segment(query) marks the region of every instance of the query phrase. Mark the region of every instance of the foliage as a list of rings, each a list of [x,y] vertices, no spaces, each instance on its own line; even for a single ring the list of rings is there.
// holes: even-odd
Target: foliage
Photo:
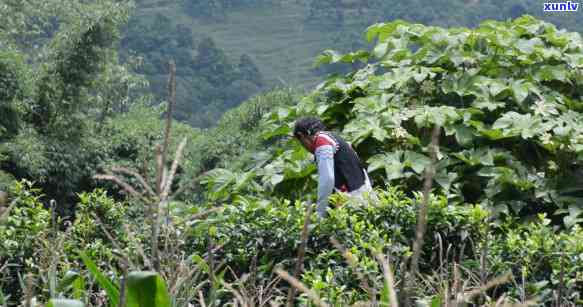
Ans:
[[[540,302],[550,302],[552,293],[561,285],[565,299],[572,302],[582,299],[578,296],[583,248],[583,234],[578,226],[564,233],[554,231],[548,219],[542,217],[528,225],[512,219],[504,220],[502,224],[494,223],[486,210],[479,206],[450,204],[444,196],[434,196],[430,204],[428,231],[431,235],[426,240],[421,265],[423,274],[429,276],[440,273],[441,278],[448,278],[443,271],[452,261],[458,261],[468,281],[482,273],[487,280],[510,270],[518,280],[486,295],[493,301],[503,292],[517,300],[524,294],[538,297]],[[334,197],[328,219],[320,220],[314,215],[302,281],[321,295],[329,303],[344,305],[368,298],[359,281],[361,274],[375,287],[382,283],[381,269],[373,256],[375,252],[382,252],[391,256],[398,282],[404,275],[400,263],[409,256],[416,221],[415,210],[421,196],[408,197],[399,189],[391,188],[386,191],[377,191],[377,199],[373,202],[356,202],[340,197]],[[236,277],[249,274],[258,282],[271,278],[272,270],[277,266],[292,267],[297,241],[304,217],[305,202],[243,196],[237,196],[233,204],[203,220],[191,220],[189,216],[206,209],[184,204],[185,211],[171,211],[174,230],[179,236],[180,251],[193,260],[205,275],[213,274],[208,265],[208,245],[221,247],[213,253],[213,258],[223,260],[230,270],[216,269],[216,302],[228,303],[232,296],[223,288],[233,283],[243,283]],[[97,191],[91,194],[81,195],[81,204],[91,205],[100,219],[95,221],[115,236],[115,240],[123,249],[116,252],[136,260],[134,243],[124,240],[115,221],[122,221],[136,227],[144,222],[132,217],[133,213],[123,210],[102,192]],[[101,258],[100,265],[91,259],[99,256],[91,245],[81,242],[75,250],[85,249],[94,255],[81,254],[81,259],[101,289],[106,289],[111,306],[117,305],[120,291],[116,258]],[[126,285],[128,305],[132,303],[133,294],[142,291],[169,297],[160,278],[152,273],[129,272]],[[81,231],[97,240],[104,235],[96,227],[90,228],[81,208],[78,219],[86,222],[74,223],[65,238],[74,242]],[[59,288],[78,293],[80,284],[87,297],[94,290],[79,282],[72,290],[68,285],[89,277],[69,272],[58,274],[62,277]],[[332,237],[338,239],[356,260],[355,265],[346,266],[344,257],[328,240]],[[416,294],[419,298],[434,297],[436,285],[419,288]],[[483,249],[487,254],[486,271],[479,265]],[[72,263],[77,262],[76,253],[72,250],[64,253]],[[147,291],[140,287],[145,285],[156,286],[157,291]],[[42,221],[51,220],[45,210]],[[22,223],[18,231],[29,229]],[[176,278],[166,274],[167,281]],[[148,232],[142,227],[140,231],[142,235]],[[193,295],[186,302],[196,300]],[[32,243],[39,239],[27,239]]]
[[[0,189],[1,191],[5,191],[13,184],[14,178],[11,174],[1,171],[0,172]]]
[[[4,140],[15,135],[18,131],[22,115],[23,100],[28,94],[26,73],[27,73],[23,58],[17,52],[9,50],[3,50],[0,54],[0,115],[0,140]]]
[[[563,286],[565,298],[573,302],[579,302],[583,299],[580,292],[583,263],[581,256],[583,249],[580,239],[583,233],[580,225],[576,225],[569,230],[561,233],[556,233],[550,225],[551,221],[542,214],[530,223],[522,225],[512,221],[506,221],[498,230],[506,234],[499,237],[494,236],[493,240],[484,242],[484,248],[488,250],[488,255],[491,274],[512,270],[516,276],[524,276],[527,280],[524,286],[527,296],[538,295],[543,300],[552,300],[552,289]],[[514,295],[519,296],[518,292],[514,291]]]
[[[87,96],[84,90],[89,86],[97,73],[101,70],[103,65],[112,54],[111,48],[118,35],[118,27],[127,17],[127,12],[118,4],[111,3],[110,6],[101,7],[90,5],[85,9],[94,13],[80,20],[82,24],[65,26],[57,33],[52,41],[48,56],[49,64],[42,67],[40,72],[41,76],[37,82],[38,94],[33,104],[30,120],[35,127],[44,134],[65,139],[78,138],[84,129],[82,111],[87,110],[88,106],[83,104]],[[62,116],[66,113],[70,116]]]
[[[332,129],[339,130],[353,143],[375,178],[389,184],[402,183],[409,190],[419,190],[423,172],[429,161],[425,146],[429,141],[431,126],[436,125],[443,127],[435,183],[451,201],[480,203],[491,210],[525,216],[538,212],[557,213],[569,227],[578,221],[577,198],[565,196],[566,181],[572,177],[583,152],[579,128],[583,119],[579,105],[582,61],[578,53],[583,47],[580,35],[557,30],[553,25],[526,16],[509,22],[486,22],[476,29],[443,29],[398,21],[370,26],[367,34],[368,40],[379,39],[372,52],[360,51],[342,55],[332,52],[325,53],[319,61],[325,63],[367,61],[367,66],[343,77],[332,77],[296,107],[271,115],[273,124],[265,136],[276,137],[288,133],[294,118],[307,114],[319,115]],[[297,178],[285,174],[280,184]],[[289,150],[285,156],[293,156]]]
[[[222,113],[229,109],[234,107],[258,92],[264,85],[263,78],[261,73],[250,56],[243,53],[237,63],[227,56],[226,51],[218,47],[210,37],[200,37],[195,40],[191,29],[184,24],[176,24],[167,16],[158,13],[154,15],[137,15],[131,18],[121,43],[121,54],[123,59],[129,59],[135,54],[142,58],[142,65],[136,67],[136,71],[145,75],[150,82],[152,91],[159,100],[167,99],[167,70],[169,60],[173,59],[177,65],[177,107],[175,111],[176,119],[198,127],[210,127],[214,125]]]
[[[129,108],[128,112],[112,116],[106,120],[101,133],[110,153],[106,161],[101,166],[106,172],[113,167],[123,167],[140,172],[149,182],[154,182],[156,165],[147,161],[154,161],[154,147],[163,142],[164,121],[162,117],[165,104],[153,107],[146,104],[136,103]],[[175,150],[180,140],[185,137],[189,140],[184,155],[186,162],[181,165],[177,177],[192,179],[200,172],[200,160],[199,149],[195,146],[202,137],[202,131],[186,124],[174,121],[172,125],[173,129],[173,135],[170,139],[170,150]],[[119,189],[110,188],[119,193]]]
[[[553,299],[548,295],[563,285],[565,295],[571,303],[580,300],[577,290],[579,286],[582,245],[577,243],[582,234],[578,226],[564,233],[554,231],[546,218],[527,225],[510,219],[498,226],[485,209],[477,205],[453,205],[444,197],[434,197],[429,208],[428,237],[425,242],[421,266],[424,275],[442,274],[441,278],[448,278],[443,271],[454,261],[464,268],[463,278],[470,283],[474,275],[490,280],[511,270],[519,280],[524,273],[527,298],[535,296],[543,303]],[[414,236],[416,219],[415,208],[421,196],[410,198],[397,188],[391,188],[387,191],[378,191],[379,202],[358,203],[336,197],[334,208],[324,220],[315,220],[306,252],[305,271],[301,280],[332,304],[347,305],[368,298],[360,284],[359,273],[366,277],[373,285],[381,283],[381,270],[373,255],[376,251],[390,255],[398,281],[405,276],[401,264],[411,253],[410,246]],[[238,196],[232,205],[214,217],[193,224],[188,237],[194,253],[202,253],[207,243],[205,237],[209,233],[215,245],[222,246],[216,257],[222,259],[233,269],[236,276],[248,274],[259,279],[266,278],[276,266],[292,267],[306,204],[300,201],[293,203],[287,200],[265,199]],[[356,260],[356,267],[344,265],[345,258],[328,240],[332,237],[338,239]],[[507,285],[487,295],[494,300],[503,291],[517,299],[521,297],[522,286]],[[434,289],[419,286],[415,295],[419,297],[432,297]],[[488,256],[485,271],[479,264],[483,249]],[[562,270],[564,283],[560,283],[558,279]],[[561,249],[565,254],[556,253]]]
[[[144,64],[136,68],[138,72],[148,75],[166,74],[167,70],[167,63],[170,58],[174,58],[179,68],[176,73],[187,75],[193,73],[188,67],[192,65],[192,51],[195,47],[192,30],[182,25],[173,25],[171,19],[164,15],[160,14],[152,16],[132,16],[124,30],[125,34],[121,40],[121,54],[124,58],[128,56],[131,51],[136,52],[143,56]]]
[[[262,130],[264,116],[277,108],[292,105],[296,102],[298,93],[291,89],[278,89],[252,98],[235,108],[226,112],[214,128],[205,131],[202,138],[196,141],[197,152],[200,158],[200,166],[202,171],[207,171],[218,167],[234,169],[244,168],[250,162],[260,162],[265,153],[260,153],[269,147],[261,141],[260,134]]]
[[[84,253],[80,253],[79,255],[81,259],[87,268],[87,269],[95,279],[98,285],[105,290],[110,307],[111,306],[117,306],[119,301],[120,291],[117,285],[112,282],[105,274],[100,271],[98,267],[92,259]]]
[[[217,21],[226,19],[229,11],[236,9],[257,7],[258,6],[263,6],[267,4],[275,4],[277,1],[272,0],[207,0],[182,0],[182,5],[186,10],[188,14],[194,17]]]
[[[34,246],[35,242],[48,227],[51,219],[49,211],[45,209],[40,201],[41,196],[41,191],[33,187],[32,183],[28,181],[17,181],[11,186],[10,195],[17,201],[6,220],[0,223],[0,233],[3,239],[1,243],[0,255],[0,259],[10,259],[9,261],[23,265],[24,261],[33,257],[35,251]]]
[[[40,192],[28,181],[15,181],[9,196],[14,205],[0,224],[0,303],[17,303],[23,296],[52,305],[81,303],[55,299],[72,296],[88,305],[117,305],[122,297],[131,305],[250,305],[266,297],[281,302],[287,285],[272,279],[276,267],[292,268],[306,204],[312,201],[316,184],[315,168],[308,153],[288,138],[293,121],[301,115],[318,115],[355,145],[378,184],[377,197],[358,202],[336,194],[326,220],[314,217],[301,280],[328,303],[342,306],[369,299],[368,282],[386,304],[389,295],[376,254],[388,254],[398,283],[402,284],[414,234],[422,180],[429,162],[427,147],[432,126],[442,126],[436,176],[429,204],[428,236],[422,249],[420,282],[413,294],[418,303],[431,302],[432,306],[450,298],[451,288],[463,281],[461,293],[480,288],[489,280],[511,270],[512,281],[482,293],[474,302],[493,304],[505,295],[518,302],[534,296],[543,304],[580,304],[583,239],[576,173],[582,152],[581,125],[582,38],[527,16],[508,22],[485,22],[476,29],[442,29],[398,21],[370,26],[366,37],[377,42],[373,49],[343,54],[327,50],[318,60],[322,63],[350,63],[354,72],[330,78],[295,107],[295,93],[285,89],[256,97],[227,113],[214,129],[200,130],[175,123],[169,150],[184,136],[190,141],[178,173],[180,179],[201,179],[208,196],[201,204],[193,204],[201,188],[161,204],[160,219],[146,206],[148,199],[118,200],[123,192],[109,196],[104,188],[91,192],[95,171],[121,165],[127,173],[138,169],[146,182],[154,182],[158,171],[151,148],[162,140],[162,106],[152,109],[142,91],[148,82],[130,72],[135,67],[118,65],[113,48],[128,7],[116,1],[49,1],[42,7],[62,15],[41,14],[29,29],[21,26],[36,17],[23,11],[37,2],[6,1],[10,18],[0,13],[15,33],[0,25],[0,58],[0,174],[0,185],[23,177],[34,178],[51,198],[60,198],[57,210],[74,218],[61,225],[55,210],[47,210]],[[213,96],[209,109],[222,110],[231,94],[223,86],[239,95],[230,105],[235,105],[264,81],[250,57],[242,56],[237,66],[209,38],[198,42],[197,54],[177,50],[199,75],[178,84],[186,89],[193,81]],[[195,42],[181,36],[171,35],[154,44],[185,47]],[[158,241],[147,242],[151,225],[163,218]],[[154,274],[147,255],[160,253],[160,271]],[[42,41],[39,53],[32,56],[27,48]],[[142,41],[137,37],[132,43],[147,46],[155,36]],[[172,30],[172,23],[160,17],[156,22]],[[347,250],[330,243],[330,238],[337,238]],[[139,24],[133,31],[144,28],[155,30],[155,26]],[[163,69],[162,61],[148,69]],[[347,5],[353,2],[319,2]],[[299,302],[309,304],[306,295]]]
[[[128,306],[145,307],[169,307],[171,306],[168,292],[165,283],[157,273],[153,272],[130,272],[127,277],[128,297]]]
[[[84,192],[78,195],[79,199],[76,208],[76,215],[70,230],[70,237],[65,246],[66,253],[72,255],[76,253],[80,248],[84,249],[88,256],[101,262],[109,263],[115,259],[113,246],[104,230],[106,230],[120,242],[125,245],[130,239],[123,229],[124,219],[128,217],[127,210],[127,204],[119,203],[108,197],[105,191],[101,190],[96,190],[90,193]]]
[[[148,271],[132,271],[127,276],[125,292],[127,306],[134,307],[153,307],[155,306],[170,307],[170,300],[168,291],[165,283],[157,273]],[[90,257],[81,252],[80,256],[90,272],[92,276],[96,279],[98,284],[106,291],[109,303],[111,307],[119,306],[120,290],[117,286],[100,271],[96,264],[92,261]]]
[[[141,0],[137,5],[137,13],[152,21],[155,13],[161,13],[193,29],[194,38],[205,35],[210,36],[230,54],[238,55],[245,54],[252,56],[262,72],[267,85],[281,84],[283,78],[288,86],[314,87],[320,80],[321,70],[316,71],[316,75],[310,74],[312,57],[326,48],[330,48],[344,52],[364,48],[366,43],[362,38],[362,33],[366,30],[367,26],[378,22],[402,19],[410,22],[443,27],[476,27],[481,22],[488,19],[505,20],[528,14],[572,31],[579,31],[583,20],[580,14],[542,12],[542,2],[535,0],[447,0],[415,0],[409,1],[387,0],[347,0],[333,1],[325,0],[263,1],[231,1],[233,5],[224,8],[214,18],[199,7],[190,9],[186,6],[191,3],[203,6],[225,1],[206,1],[188,0],[171,2],[150,0]],[[338,15],[343,16],[343,24],[336,22]]]
[[[51,216],[48,210],[46,210],[40,200],[42,196],[41,191],[33,186],[32,182],[24,181],[14,181],[9,191],[12,199],[16,201],[14,206],[10,211],[6,219],[0,221],[0,235],[2,239],[0,243],[0,265],[2,269],[0,276],[0,288],[4,295],[11,296],[5,300],[12,299],[19,293],[18,279],[21,272],[36,266],[35,261],[38,255],[37,244],[40,241],[46,236],[51,222]]]
[[[74,192],[91,187],[91,177],[94,171],[108,156],[106,141],[99,136],[96,122],[104,119],[115,106],[112,101],[134,100],[133,90],[139,82],[118,66],[114,45],[119,35],[118,27],[125,22],[129,8],[128,4],[114,1],[101,1],[93,4],[77,1],[31,1],[11,1],[5,4],[19,25],[6,35],[28,37],[29,41],[3,40],[10,48],[3,49],[1,59],[2,86],[7,87],[1,100],[2,112],[0,155],[0,168],[15,177],[33,179],[48,193],[48,197],[58,200],[61,215],[71,215]],[[106,83],[114,83],[126,87],[124,91],[118,91]],[[28,33],[27,22],[30,27],[44,33]],[[31,53],[28,44],[36,45],[37,50]],[[33,13],[38,9],[42,10],[36,17]],[[127,77],[126,81],[118,82]]]
[[[332,27],[340,27],[344,25],[345,9],[341,0],[324,0],[322,1],[309,1],[309,9],[306,18],[306,22],[310,23],[313,22],[317,22],[320,24],[328,23]]]

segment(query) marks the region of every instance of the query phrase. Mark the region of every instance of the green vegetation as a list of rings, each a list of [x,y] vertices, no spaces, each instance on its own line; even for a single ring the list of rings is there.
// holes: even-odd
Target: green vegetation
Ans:
[[[326,73],[347,73],[349,69],[333,65],[314,68],[312,59],[325,49],[331,48],[345,52],[367,46],[361,35],[371,23],[397,19],[444,27],[475,27],[485,19],[505,20],[527,14],[533,15],[573,31],[579,29],[582,22],[580,14],[558,13],[542,13],[542,3],[533,0],[429,1],[422,0],[406,1],[384,1],[316,0],[280,1],[270,0],[232,1],[222,0],[204,1],[192,0],[170,1],[144,0],[136,2],[136,12],[125,31],[121,46],[123,56],[133,55],[143,57],[143,65],[137,71],[146,75],[151,84],[152,91],[161,99],[166,98],[167,57],[173,57],[178,62],[178,103],[180,110],[175,113],[175,118],[199,127],[211,127],[224,111],[267,88],[278,86],[309,88],[318,83]],[[193,63],[193,59],[199,51],[200,45],[210,37],[214,47],[225,56],[217,57],[216,66],[225,68],[215,72],[215,77],[224,80],[218,85],[208,80],[210,75]],[[237,63],[250,63],[259,73],[257,78],[240,78],[237,71],[247,71],[234,68]],[[242,56],[253,61],[244,61]]]
[[[256,59],[256,63],[269,85],[281,84],[280,78],[290,85],[312,85],[320,81],[311,72],[312,58],[324,49],[331,48],[347,51],[364,46],[365,42],[362,38],[362,34],[370,24],[388,20],[400,19],[443,27],[462,26],[474,27],[486,19],[502,20],[519,17],[523,14],[533,15],[573,31],[578,30],[581,23],[581,15],[567,13],[543,14],[541,2],[530,0],[520,0],[504,1],[492,0],[470,1],[461,0],[451,1],[378,1],[374,0],[364,1],[314,1],[310,0],[290,1],[203,1],[187,0],[170,3],[157,1],[143,0],[137,4],[139,19],[151,19],[158,13],[170,17],[178,23],[191,29],[194,37],[211,36],[221,48],[232,58],[236,58],[243,54],[247,54]],[[212,6],[220,8],[220,15],[214,18],[198,18],[204,10],[187,8],[192,5]],[[338,24],[334,19],[341,14],[343,22]],[[204,13],[205,17],[212,16]]]
[[[342,55],[329,51],[320,57],[320,62],[340,62],[369,61],[369,65],[349,75],[330,79],[292,112],[274,118],[275,123],[289,123],[291,119],[303,114],[317,114],[328,122],[330,126],[343,132],[367,161],[374,176],[388,179],[388,183],[404,185],[409,190],[420,190],[424,170],[431,162],[426,147],[430,140],[432,126],[442,127],[439,163],[436,167],[436,183],[452,202],[478,203],[491,208],[502,206],[501,210],[511,209],[522,215],[557,209],[562,213],[571,212],[564,220],[569,225],[576,224],[579,211],[574,209],[582,199],[572,196],[573,189],[581,190],[573,180],[582,153],[580,87],[582,58],[578,53],[583,47],[580,35],[557,31],[553,25],[541,23],[529,17],[522,17],[512,23],[485,22],[475,30],[448,30],[396,22],[372,26],[367,33],[368,40],[379,39],[371,54],[363,51]]]
[[[578,33],[568,32],[528,15],[507,21],[485,21],[473,28],[446,28],[398,20],[369,26],[364,36],[372,45],[349,53],[355,46],[347,39],[339,52],[327,50],[315,60],[336,73],[307,95],[292,89],[279,89],[248,97],[272,79],[247,55],[234,64],[231,48],[221,49],[221,40],[198,35],[178,19],[160,16],[143,24],[144,10],[156,16],[163,2],[139,1],[137,19],[128,19],[132,7],[120,1],[8,1],[0,15],[6,26],[0,26],[0,264],[0,305],[5,306],[257,306],[291,304],[307,306],[482,306],[519,305],[577,306],[583,304],[583,249],[581,165],[583,151],[582,126],[583,40]],[[320,116],[329,127],[353,143],[374,179],[376,196],[357,201],[340,194],[333,195],[328,217],[321,219],[311,213],[318,180],[310,154],[288,136],[295,120],[304,115]],[[340,1],[277,3],[270,1],[191,1],[172,4],[215,10],[205,27],[213,27],[214,18],[233,21],[254,10],[294,7],[312,11],[287,20],[301,20],[305,33],[327,32],[347,37],[359,29],[350,13],[371,14],[384,3]],[[280,60],[280,67],[297,65],[288,76],[299,76],[308,49],[326,43],[315,36],[313,47],[290,46],[290,52],[302,49],[302,61]],[[213,96],[211,105],[183,103],[192,81],[200,83],[201,101]],[[436,2],[443,7],[496,7],[496,1]],[[119,61],[117,45],[141,47],[144,63],[125,49]],[[229,108],[212,128],[195,128],[172,118],[203,126]],[[177,62],[178,72],[166,77],[166,55]],[[427,22],[449,22],[429,13],[417,16]],[[476,22],[482,18],[477,13],[455,22]],[[145,32],[140,36],[122,38],[122,33]],[[407,6],[394,6],[404,17]],[[412,1],[409,5],[422,6],[426,2]],[[318,24],[324,15],[330,25]]]
[[[225,52],[217,47],[213,39],[206,36],[199,37],[195,40],[191,29],[183,25],[174,25],[171,19],[157,12],[154,16],[135,17],[130,20],[124,36],[121,42],[122,58],[129,60],[140,56],[141,66],[136,67],[135,71],[146,76],[150,83],[150,87],[158,100],[164,100],[167,96],[167,84],[168,60],[173,59],[177,65],[177,109],[174,114],[177,120],[199,127],[209,127],[214,125],[225,111],[236,106],[263,88],[264,83],[262,75],[251,58],[245,54],[241,55],[237,62],[228,57]]]

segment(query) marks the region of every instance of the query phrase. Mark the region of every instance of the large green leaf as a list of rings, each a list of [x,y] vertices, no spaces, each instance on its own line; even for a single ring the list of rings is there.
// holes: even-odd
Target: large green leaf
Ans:
[[[382,142],[389,138],[389,134],[385,128],[390,128],[385,125],[381,122],[381,118],[374,116],[366,116],[352,121],[345,126],[344,132],[349,136],[349,140],[353,142],[355,146],[359,144],[363,141],[369,137],[371,137],[381,142]]]
[[[457,142],[462,146],[470,146],[475,137],[474,136],[472,129],[467,127],[463,125],[456,125],[454,126],[455,132],[455,137]]]
[[[511,21],[485,21],[477,29],[431,27],[399,21],[377,24],[368,28],[366,35],[369,41],[375,41],[368,52],[374,56],[366,66],[344,76],[335,76],[323,83],[297,107],[290,107],[292,116],[276,116],[268,131],[284,125],[290,128],[298,114],[318,115],[326,125],[354,144],[369,164],[368,171],[386,174],[385,181],[405,185],[407,190],[419,190],[421,180],[407,180],[411,177],[418,179],[427,165],[426,145],[430,130],[437,125],[443,128],[445,135],[440,141],[439,161],[448,160],[447,166],[438,168],[435,179],[452,200],[462,201],[461,188],[469,192],[478,204],[488,199],[493,208],[500,205],[518,208],[527,200],[542,204],[555,201],[558,190],[542,183],[561,173],[561,168],[583,157],[583,120],[579,89],[583,84],[583,58],[580,54],[583,44],[579,34],[559,31],[552,25],[528,16]],[[275,151],[272,169],[266,167],[261,179],[267,186],[284,183],[288,178],[297,177],[306,166],[295,159],[283,158],[289,153],[285,149]],[[326,62],[352,61],[357,53],[342,54],[326,51]],[[547,165],[548,160],[557,164]],[[567,205],[560,204],[566,211]]]
[[[405,177],[403,171],[405,166],[403,162],[403,152],[397,150],[396,152],[379,155],[375,155],[368,160],[369,164],[368,171],[371,172],[380,169],[384,169],[386,173],[387,179],[388,181]]]
[[[397,20],[389,23],[379,23],[371,26],[367,29],[366,33],[366,37],[369,42],[371,42],[377,37],[380,42],[384,41],[387,37],[391,36],[397,29],[400,26],[408,25],[405,21]]]
[[[505,114],[501,117],[493,124],[492,128],[497,129],[501,129],[504,135],[509,136],[515,136],[520,135],[522,138],[527,139],[532,137],[537,134],[539,129],[540,119],[530,114],[520,114],[512,111]]]
[[[226,191],[235,185],[237,181],[237,175],[230,170],[219,168],[208,171],[201,181],[202,184],[206,184],[208,187],[212,197],[217,198],[221,198],[226,197]]]
[[[338,62],[347,63],[353,63],[357,61],[367,62],[370,56],[370,54],[366,51],[362,50],[352,53],[348,53],[343,55],[333,50],[325,50],[322,54],[318,56],[313,66],[316,67],[325,64],[340,63]]]
[[[567,69],[564,65],[545,65],[538,70],[534,76],[536,80],[543,81],[551,81],[555,80],[564,82],[568,82],[567,75],[568,72]]]
[[[451,155],[471,166],[483,165],[486,166],[494,166],[493,155],[492,151],[487,148],[481,148],[477,150],[472,149],[470,150],[466,150]]]
[[[452,123],[460,119],[460,115],[457,113],[456,109],[450,106],[443,106],[437,107],[423,106],[423,108],[414,109],[416,114],[414,118],[415,124],[419,127],[431,127],[434,125],[443,126],[447,123]]]
[[[520,81],[515,81],[512,85],[512,89],[514,98],[517,103],[522,104],[524,100],[528,97],[529,91],[529,84],[525,84],[524,82]]]
[[[428,157],[422,154],[412,151],[406,151],[404,157],[405,161],[405,165],[412,168],[417,174],[422,174],[426,167],[430,165],[432,160]]]
[[[528,55],[532,54],[538,48],[536,47],[540,47],[544,46],[544,42],[539,38],[533,38],[531,39],[519,39],[514,46],[516,49],[525,54]]]
[[[171,302],[165,283],[159,275],[156,272],[141,271],[137,272],[131,272],[127,277],[127,307],[171,307]]]

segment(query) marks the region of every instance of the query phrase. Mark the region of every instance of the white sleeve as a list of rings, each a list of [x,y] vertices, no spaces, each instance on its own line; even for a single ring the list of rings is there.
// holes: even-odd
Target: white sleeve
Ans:
[[[318,191],[318,204],[317,208],[318,214],[322,217],[325,215],[328,204],[328,197],[333,191],[335,179],[334,174],[334,147],[331,145],[324,145],[319,147],[315,150],[316,162],[317,160],[319,178]]]

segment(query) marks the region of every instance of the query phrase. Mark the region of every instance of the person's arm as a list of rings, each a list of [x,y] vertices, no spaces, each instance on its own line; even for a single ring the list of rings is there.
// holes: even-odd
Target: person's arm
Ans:
[[[334,175],[334,147],[331,145],[324,145],[319,147],[315,150],[315,154],[318,167],[319,182],[318,185],[318,202],[317,211],[320,217],[324,217],[328,206],[328,198],[333,191],[335,178]]]

